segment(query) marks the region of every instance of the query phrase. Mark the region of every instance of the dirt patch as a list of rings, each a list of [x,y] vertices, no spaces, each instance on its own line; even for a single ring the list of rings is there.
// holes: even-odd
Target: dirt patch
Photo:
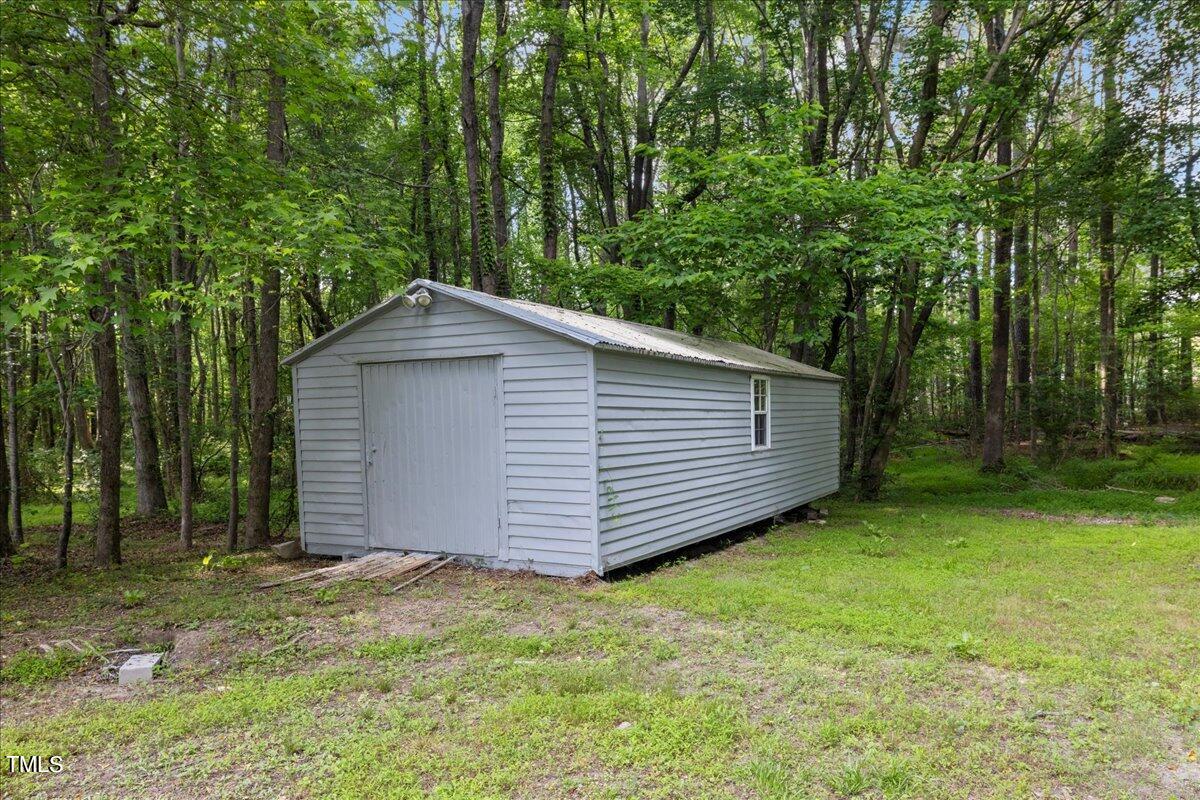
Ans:
[[[1193,761],[1181,760],[1180,764],[1172,764],[1161,767],[1158,771],[1157,777],[1163,788],[1170,792],[1175,793],[1180,797],[1192,796],[1193,797],[1200,796],[1200,761]]]
[[[446,616],[447,604],[444,598],[395,598],[383,601],[369,621],[365,620],[362,627],[363,632],[369,633],[371,637],[392,635],[401,636],[423,635],[432,637],[438,635],[449,626]]]
[[[1103,526],[1152,525],[1167,525],[1168,521],[1162,520],[1147,521],[1131,516],[1100,516],[1051,514],[1025,509],[1002,509],[997,512],[1004,517],[1040,521]]]
[[[181,630],[175,632],[173,647],[168,656],[168,665],[173,669],[181,670],[216,667],[229,660],[229,651],[234,647],[236,638],[226,623],[219,622],[193,630]]]
[[[505,633],[511,636],[526,637],[542,635],[548,632],[539,621],[526,621],[506,626]]]

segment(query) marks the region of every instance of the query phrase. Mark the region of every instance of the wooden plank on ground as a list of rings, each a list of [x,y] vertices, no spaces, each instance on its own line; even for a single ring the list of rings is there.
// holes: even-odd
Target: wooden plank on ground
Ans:
[[[420,568],[436,560],[439,556],[423,554],[405,554],[386,552],[375,552],[361,558],[306,572],[285,578],[259,584],[258,588],[268,588],[276,586],[287,585],[286,591],[296,591],[306,588],[321,588],[350,580],[380,580],[394,577]]]
[[[455,556],[451,555],[440,561],[428,569],[420,573],[413,577],[408,579],[397,585],[391,590],[393,593],[431,574],[447,564],[454,560]]]
[[[352,571],[360,570],[366,564],[389,558],[398,558],[397,554],[382,552],[375,552],[355,560],[344,562],[328,567],[320,568],[281,579],[258,584],[257,588],[262,589],[309,580],[321,576],[327,576]]]
[[[393,557],[368,566],[362,569],[326,576],[312,584],[313,588],[320,588],[337,583],[349,580],[380,580],[414,570],[434,560],[436,556],[424,555],[409,555],[407,556]]]

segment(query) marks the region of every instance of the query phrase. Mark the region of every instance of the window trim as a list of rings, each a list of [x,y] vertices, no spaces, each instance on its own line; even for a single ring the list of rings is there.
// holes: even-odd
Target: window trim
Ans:
[[[771,382],[769,376],[757,374],[750,374],[750,423],[749,427],[750,451],[755,452],[769,450],[772,445],[771,429],[772,425],[771,400]],[[757,381],[763,381],[765,388],[765,409],[761,412],[755,409],[755,385]],[[761,413],[765,419],[765,442],[760,445],[755,443],[755,425],[756,417]]]

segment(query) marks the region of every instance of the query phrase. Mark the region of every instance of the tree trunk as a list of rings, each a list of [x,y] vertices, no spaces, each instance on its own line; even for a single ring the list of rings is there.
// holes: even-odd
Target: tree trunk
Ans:
[[[90,451],[96,450],[97,444],[93,432],[93,426],[81,401],[73,401],[72,410],[78,440],[85,450]]]
[[[896,348],[886,376],[881,382],[876,380],[880,371],[877,366],[868,395],[872,394],[876,383],[884,400],[875,411],[864,412],[863,435],[863,455],[859,478],[858,495],[864,499],[877,499],[881,491],[891,448],[907,398],[912,359],[938,298],[936,291],[917,308],[917,301],[921,288],[921,261],[914,257],[905,259],[899,277],[899,311],[896,328]],[[934,104],[938,89],[940,59],[935,52],[926,60],[921,91],[921,106],[928,110],[919,117],[906,165],[910,169],[920,169],[924,163],[926,135],[935,121]],[[949,9],[939,0],[930,3],[929,27],[931,35],[940,35],[949,20]],[[940,268],[930,279],[931,289],[940,290],[946,276]]]
[[[970,278],[968,288],[968,312],[971,325],[968,346],[969,356],[967,391],[969,429],[972,441],[977,443],[981,434],[981,426],[983,410],[983,374],[981,340],[980,335],[981,313],[979,280],[980,276],[979,266],[982,261],[986,273],[988,255],[986,247],[979,247],[979,258],[972,259],[969,266]]]
[[[1074,316],[1074,302],[1072,298],[1069,303],[1066,324],[1066,335],[1064,345],[1064,360],[1063,367],[1064,381],[1070,391],[1074,392],[1076,379],[1076,350]],[[1069,284],[1073,284],[1078,267],[1078,228],[1072,228],[1068,235],[1067,244],[1067,277]]]
[[[1161,259],[1158,253],[1152,253],[1149,260],[1150,283],[1151,327],[1148,338],[1147,373],[1146,419],[1148,425],[1162,425],[1166,420],[1165,405],[1163,397],[1163,378],[1161,353],[1162,297],[1160,284],[1161,274]]]
[[[884,474],[907,396],[911,373],[912,359],[936,302],[936,298],[927,298],[918,311],[916,304],[919,263],[910,258],[905,266],[904,284],[896,328],[897,334],[896,347],[888,375],[882,383],[880,395],[885,398],[876,411],[866,417],[863,429],[864,453],[859,482],[859,496],[863,499],[878,500],[883,484]],[[939,286],[945,278],[939,274],[934,281]]]
[[[1038,442],[1037,431],[1037,410],[1035,406],[1039,398],[1034,388],[1037,384],[1043,368],[1041,361],[1041,295],[1042,291],[1041,252],[1041,227],[1040,208],[1035,206],[1032,213],[1029,288],[1029,304],[1031,332],[1029,343],[1027,394],[1028,405],[1026,413],[1030,455],[1035,455]],[[1034,193],[1036,197],[1039,193],[1038,178],[1034,178]]]
[[[306,304],[311,313],[311,322],[310,327],[314,339],[320,337],[337,327],[325,306],[321,293],[320,278],[315,270],[306,270],[301,273],[298,287],[299,293]]]
[[[985,470],[1000,470],[1003,466],[1009,348],[1012,226],[1003,218],[996,228],[993,271],[993,306],[992,339],[984,428],[982,463]],[[997,164],[1007,158],[1008,142],[1002,138],[998,143]]]
[[[132,316],[138,301],[130,276],[126,276],[121,293],[123,312],[121,316],[121,337],[127,397],[129,404],[135,454],[135,479],[137,499],[137,513],[143,517],[163,513],[167,507],[166,493],[161,470],[159,444],[154,422],[147,368],[145,337],[135,329]]]
[[[485,275],[494,278],[490,243],[486,232],[482,203],[483,185],[479,147],[479,122],[476,104],[476,87],[475,64],[479,42],[481,21],[484,9],[483,0],[463,0],[462,21],[461,87],[461,110],[468,189],[470,228],[470,248],[469,263],[473,289],[495,293],[495,285],[485,286]]]
[[[20,443],[17,402],[17,372],[15,350],[23,328],[17,327],[6,339],[6,354],[8,450],[2,469],[7,470],[8,507],[4,507],[5,528],[0,531],[0,556],[7,555],[13,548],[9,545],[20,545],[24,538],[21,504],[21,478],[19,456]],[[10,234],[9,227],[12,222],[12,198],[7,179],[0,187],[0,228],[4,233],[6,246],[10,240],[15,244],[15,235]],[[9,177],[7,161],[5,156],[6,148],[5,130],[2,115],[0,115],[0,176]],[[12,519],[11,527],[7,526],[9,507],[11,507]],[[34,348],[32,361],[36,363],[37,356]],[[35,385],[31,378],[30,385]]]
[[[204,356],[204,350],[199,332],[195,330],[195,315],[191,314],[192,323],[190,327],[191,351],[194,358],[193,373],[196,377],[194,394],[196,401],[195,406],[193,428],[203,431],[206,425],[205,416],[205,411],[208,382],[208,371]],[[193,472],[196,496],[199,496],[202,484],[202,477],[193,465]],[[195,267],[193,263],[192,270],[192,276],[193,289],[195,282]]]
[[[1183,333],[1179,339],[1179,389],[1185,400],[1194,389],[1194,364],[1193,359],[1192,336],[1188,333]]]
[[[548,260],[558,259],[559,215],[559,191],[555,177],[555,157],[554,124],[559,66],[561,62],[564,40],[563,25],[565,25],[570,0],[558,0],[554,27],[546,43],[546,60],[542,84],[538,140],[539,158],[538,170],[540,189],[540,201],[543,230],[543,257]]]
[[[8,532],[14,545],[19,545],[24,541],[23,518],[21,503],[21,475],[19,455],[20,440],[17,401],[18,382],[15,351],[18,332],[22,329],[17,329],[6,338],[6,362],[7,406],[6,411],[8,450],[4,466],[7,471],[8,479],[7,487],[9,498],[6,515],[11,512],[12,521]]]
[[[177,291],[183,294],[174,301],[176,314],[173,326],[176,372],[175,379],[180,470],[180,516],[179,539],[182,548],[189,549],[193,542],[193,517],[194,467],[192,433],[192,311],[190,294],[194,289],[195,275],[194,262],[184,252],[187,235],[177,214],[172,224],[174,240],[170,254],[171,276]],[[186,80],[185,33],[182,17],[177,15],[173,35],[176,63],[176,97],[182,113],[184,104],[181,98],[181,88]],[[176,144],[176,158],[181,164],[188,156],[189,144],[185,133],[178,132]],[[182,203],[177,191],[173,200],[176,208]]]
[[[185,548],[192,547],[193,519],[194,462],[192,448],[192,363],[190,298],[181,298],[176,301],[177,317],[173,324],[176,371],[175,380],[180,469],[179,493],[180,505],[180,521],[179,536],[180,544]],[[191,261],[183,255],[177,242],[171,250],[172,280],[184,291],[190,290],[193,279]],[[181,231],[177,226],[175,235],[180,236]]]
[[[236,551],[238,540],[238,528],[240,505],[239,491],[240,469],[240,441],[242,421],[241,396],[238,369],[237,342],[238,320],[236,311],[230,310],[225,315],[225,341],[228,364],[229,405],[231,410],[229,440],[230,453],[229,462],[229,507],[227,519],[227,549],[231,552]]]
[[[1115,443],[1119,397],[1119,384],[1115,316],[1115,212],[1112,196],[1113,166],[1110,160],[1105,166],[1105,185],[1102,189],[1098,237],[1101,272],[1099,286],[1100,382],[1102,401],[1100,456],[1111,456],[1115,454]],[[1106,134],[1111,135],[1117,120],[1116,76],[1113,62],[1113,47],[1109,43],[1104,59],[1102,76]]]
[[[824,0],[820,4],[815,18],[810,26],[807,37],[808,41],[809,63],[807,71],[808,85],[806,96],[807,102],[817,104],[821,109],[809,134],[808,155],[810,165],[817,165],[824,161],[829,124],[830,101],[829,97],[828,62],[829,29],[831,22],[832,0]]]
[[[280,323],[280,296],[281,274],[277,267],[270,267],[261,285],[256,324],[252,324],[253,334],[250,351],[250,453],[245,540],[246,547],[261,547],[269,541],[271,488],[276,407],[278,396],[278,374]],[[269,77],[269,95],[267,104],[266,159],[281,171],[286,164],[285,78],[272,68]]]
[[[0,470],[0,559],[11,556],[15,551],[15,544],[9,523],[9,507],[10,503],[9,480],[9,471],[5,468]],[[8,459],[6,448],[8,427],[6,418],[0,417],[0,446],[0,457],[7,465]]]
[[[75,431],[70,399],[76,383],[76,369],[73,352],[64,344],[61,349],[61,363],[55,353],[55,346],[50,336],[46,315],[42,313],[40,322],[43,343],[55,380],[59,409],[63,430],[63,471],[62,516],[57,549],[57,566],[61,569],[67,566],[69,544],[73,529],[73,508]]]
[[[445,92],[439,81],[435,47],[435,58],[431,78],[432,83],[437,93],[439,119],[440,147],[442,166],[447,182],[447,189],[450,211],[450,228],[449,233],[452,267],[451,283],[462,286],[463,278],[461,204],[457,167],[451,157],[450,114],[446,106]],[[440,45],[442,37],[442,26],[443,20],[440,3],[435,3],[433,7],[436,15],[436,43]]]
[[[1163,425],[1166,421],[1166,407],[1164,389],[1162,342],[1163,338],[1163,303],[1161,257],[1158,252],[1153,252],[1149,259],[1150,279],[1149,289],[1151,325],[1148,339],[1146,419],[1149,425]],[[1159,127],[1156,156],[1157,170],[1162,179],[1166,179],[1166,145],[1170,83],[1170,70],[1168,66],[1159,87],[1158,109],[1159,115]]]
[[[649,59],[649,12],[644,9],[641,15],[639,40],[641,56],[638,61],[635,114],[635,147],[630,185],[627,191],[627,219],[632,220],[650,206],[649,187],[652,183],[650,158],[646,150],[650,143],[650,120],[647,63]]]
[[[1020,222],[1014,229],[1013,262],[1014,267],[1012,308],[1013,318],[1012,334],[1013,378],[1013,426],[1019,437],[1027,422],[1030,387],[1030,351],[1031,329],[1030,278],[1029,262],[1030,258],[1029,228],[1023,213]]]
[[[121,447],[120,392],[114,318],[114,289],[110,274],[115,264],[105,259],[89,279],[95,299],[89,315],[98,329],[94,336],[92,348],[98,397],[98,414],[100,455],[95,553],[95,565],[103,567],[121,563],[120,534],[120,451]],[[106,2],[100,1],[92,20],[90,68],[91,100],[96,123],[98,142],[103,152],[103,169],[106,179],[115,182],[120,176],[120,157],[116,144],[117,130],[111,114],[112,81],[108,61],[110,33]],[[116,269],[124,269],[125,254],[117,253]]]
[[[63,454],[64,474],[62,496],[62,516],[57,546],[57,566],[61,569],[67,567],[70,540],[73,532],[73,511],[74,471],[75,431],[73,423],[69,413],[63,413]]]
[[[982,452],[982,467],[987,470],[1000,470],[1003,466],[1009,347],[1011,275],[1011,255],[1013,236],[1013,222],[1012,177],[1004,177],[1000,182],[999,220],[996,227],[993,260],[993,305],[992,338]],[[996,163],[1004,172],[1012,165],[1012,138],[1011,121],[1006,110],[998,124]],[[988,46],[991,53],[997,53],[1005,35],[1004,14],[999,13],[993,17],[988,26]],[[1007,83],[1007,67],[1003,65],[997,71],[996,84],[1001,87]]]
[[[507,29],[507,0],[496,0],[496,38],[488,70],[488,97],[487,108],[489,127],[489,173],[491,197],[492,224],[496,251],[491,276],[484,275],[484,287],[489,293],[507,296],[509,292],[507,267],[509,231],[508,218],[508,207],[502,172],[503,162],[504,124],[500,102],[500,96],[507,69],[506,41]]]
[[[158,385],[162,387],[158,400],[158,428],[161,432],[161,441],[165,455],[165,465],[163,469],[164,482],[168,493],[177,493],[180,472],[177,397],[175,386],[177,375],[176,356],[173,338],[173,331],[168,330],[164,339],[156,349],[159,356],[157,364]],[[169,254],[168,257],[168,272],[154,282],[164,286],[169,280]]]
[[[115,331],[110,308],[97,305],[92,312],[93,321],[101,326],[93,341],[92,352],[98,395],[97,415],[99,435],[98,444],[100,456],[95,556],[95,566],[105,567],[121,563],[119,506],[120,500],[120,475],[121,427],[119,401],[120,385],[117,360]],[[98,283],[105,295],[110,295],[111,283],[105,280]]]
[[[428,260],[427,277],[435,282],[441,280],[440,267],[432,209],[432,156],[431,133],[432,124],[428,92],[428,64],[426,36],[427,15],[424,0],[417,0],[416,10],[417,20],[418,70],[418,111],[420,158],[420,187],[421,224]]]
[[[852,477],[858,451],[857,444],[863,422],[863,407],[866,389],[865,364],[869,334],[866,296],[861,296],[857,301],[854,318],[847,320],[847,419],[845,441],[841,467],[842,480],[849,481]]]

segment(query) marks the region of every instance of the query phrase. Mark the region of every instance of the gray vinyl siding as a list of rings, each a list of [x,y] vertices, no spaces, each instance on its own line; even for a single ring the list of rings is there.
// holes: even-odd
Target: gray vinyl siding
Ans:
[[[360,363],[416,359],[501,355],[504,416],[504,482],[500,561],[559,574],[579,574],[595,567],[594,480],[595,451],[591,430],[590,350],[576,342],[442,295],[429,310],[391,309],[294,365],[302,534],[306,551],[333,554],[367,548]]]
[[[599,554],[602,568],[607,569],[718,535],[834,492],[838,487],[839,383],[814,379],[770,376],[770,449],[750,451],[750,373],[595,350],[599,493]]]

